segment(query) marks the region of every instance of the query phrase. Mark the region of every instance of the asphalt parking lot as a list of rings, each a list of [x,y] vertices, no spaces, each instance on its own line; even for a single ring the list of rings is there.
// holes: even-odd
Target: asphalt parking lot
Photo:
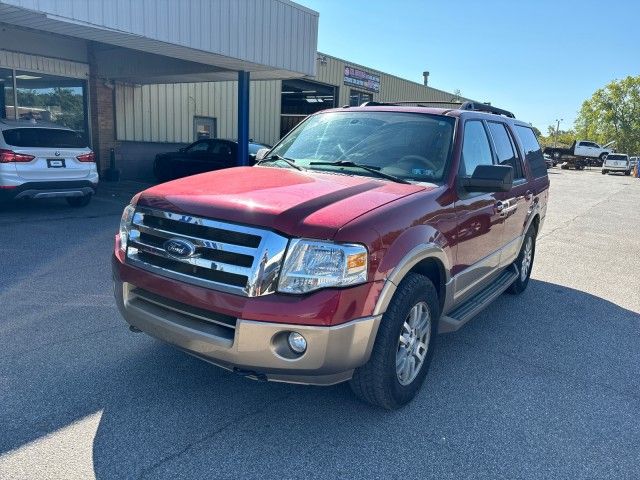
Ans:
[[[63,201],[5,207],[0,213],[0,478],[392,478],[640,478],[640,180],[622,176],[551,169],[551,206],[539,240],[531,285],[520,297],[504,295],[461,331],[440,337],[430,375],[417,399],[403,410],[389,413],[357,402],[346,385],[324,388],[252,382],[207,364],[143,335],[130,333],[116,310],[111,293],[110,255],[120,213],[128,198],[124,193],[101,195],[85,210],[70,210]]]

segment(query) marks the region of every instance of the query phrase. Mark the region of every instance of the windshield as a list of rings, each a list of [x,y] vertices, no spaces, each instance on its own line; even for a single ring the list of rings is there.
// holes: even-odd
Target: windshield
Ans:
[[[607,160],[627,160],[628,157],[626,155],[614,154],[610,154],[607,156]]]
[[[309,117],[269,153],[292,160],[301,167],[317,170],[342,172],[355,175],[376,176],[363,169],[346,167],[342,165],[326,165],[330,162],[351,162],[373,168],[383,173],[406,180],[440,183],[444,177],[451,150],[455,120],[449,117],[414,113],[390,112],[347,111],[319,114]]]

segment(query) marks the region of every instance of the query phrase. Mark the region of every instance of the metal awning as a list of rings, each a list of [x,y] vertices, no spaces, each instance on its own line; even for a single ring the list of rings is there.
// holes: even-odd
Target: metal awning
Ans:
[[[236,79],[239,71],[250,72],[253,79],[273,79],[298,77],[315,74],[318,21],[318,13],[288,0],[100,0],[78,1],[12,0],[0,0],[0,22],[95,42],[97,73],[102,76],[142,83],[162,83],[227,80]]]

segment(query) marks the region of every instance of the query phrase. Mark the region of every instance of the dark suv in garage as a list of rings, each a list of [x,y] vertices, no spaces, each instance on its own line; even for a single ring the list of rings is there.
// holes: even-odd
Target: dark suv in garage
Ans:
[[[237,156],[237,141],[225,139],[201,139],[175,152],[170,152],[156,155],[154,166],[154,174],[158,181],[163,182],[196,174],[233,167],[239,164]],[[249,157],[246,161],[248,165],[254,165],[256,154],[261,148],[270,148],[270,146],[250,141],[249,146]]]

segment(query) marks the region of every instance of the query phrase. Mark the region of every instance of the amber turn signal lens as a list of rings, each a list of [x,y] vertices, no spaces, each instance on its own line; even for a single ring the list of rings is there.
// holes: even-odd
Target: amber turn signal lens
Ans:
[[[359,253],[352,255],[348,256],[347,261],[347,269],[350,270],[362,268],[366,266],[366,253]]]

